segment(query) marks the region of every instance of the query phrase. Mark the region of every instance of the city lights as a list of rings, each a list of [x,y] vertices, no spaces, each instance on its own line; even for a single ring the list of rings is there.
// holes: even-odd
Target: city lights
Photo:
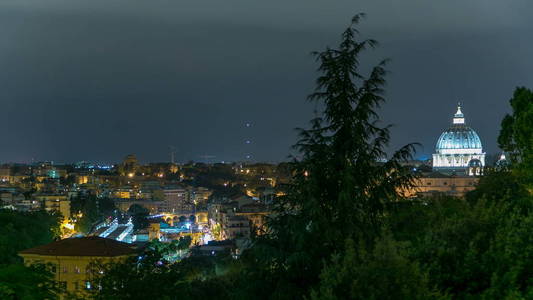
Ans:
[[[529,299],[533,298],[533,46],[533,0],[413,1],[136,1],[0,0],[0,299],[203,299],[347,299]]]

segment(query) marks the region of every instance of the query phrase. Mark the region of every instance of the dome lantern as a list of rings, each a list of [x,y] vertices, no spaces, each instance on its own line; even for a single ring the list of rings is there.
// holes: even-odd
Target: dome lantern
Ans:
[[[458,104],[457,111],[454,116],[453,120],[453,124],[464,124],[465,122],[464,116],[461,110],[461,106],[459,102]]]

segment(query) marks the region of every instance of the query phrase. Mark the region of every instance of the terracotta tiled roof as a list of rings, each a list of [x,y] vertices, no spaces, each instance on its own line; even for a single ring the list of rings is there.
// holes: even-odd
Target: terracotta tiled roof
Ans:
[[[19,252],[19,254],[32,254],[52,256],[96,256],[109,257],[133,254],[137,252],[132,245],[114,240],[92,236],[94,237],[71,238],[58,241],[28,249]]]

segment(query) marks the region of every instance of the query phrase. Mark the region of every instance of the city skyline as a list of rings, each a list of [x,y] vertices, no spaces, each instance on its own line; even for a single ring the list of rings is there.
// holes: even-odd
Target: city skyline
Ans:
[[[33,0],[5,1],[0,4],[0,33],[7,38],[0,42],[0,112],[2,144],[0,148],[0,162],[29,162],[33,160],[119,162],[126,154],[133,153],[143,162],[170,160],[169,146],[176,146],[176,161],[203,161],[205,156],[211,156],[213,161],[240,161],[250,152],[254,161],[285,161],[297,139],[295,127],[307,127],[315,106],[305,100],[313,91],[317,65],[311,54],[339,41],[339,32],[355,12],[364,11],[369,15],[362,27],[365,36],[378,40],[382,45],[370,55],[369,62],[391,57],[386,94],[387,101],[380,112],[384,124],[393,124],[391,150],[413,141],[421,143],[417,158],[430,157],[441,131],[448,126],[457,102],[461,101],[470,124],[480,135],[486,153],[495,154],[499,152],[496,141],[502,117],[509,112],[508,102],[516,85],[529,85],[533,80],[533,62],[517,58],[527,57],[533,48],[533,42],[524,38],[532,27],[528,12],[533,8],[533,4],[523,1],[505,4],[494,1],[473,1],[458,7],[458,1],[428,4],[418,0],[403,4],[367,1],[357,2],[341,1],[325,10],[318,0],[290,3],[272,2],[252,5],[237,1],[222,3],[212,1],[210,6],[161,1],[123,7],[121,0],[112,4],[102,1],[74,5],[66,1],[51,1],[45,5]]]
[[[0,299],[255,299],[260,300],[283,299],[525,299],[533,295],[531,231],[533,223],[533,74],[532,1],[460,0],[437,1],[345,0],[244,1],[114,0],[1,0],[0,5],[0,226]]]

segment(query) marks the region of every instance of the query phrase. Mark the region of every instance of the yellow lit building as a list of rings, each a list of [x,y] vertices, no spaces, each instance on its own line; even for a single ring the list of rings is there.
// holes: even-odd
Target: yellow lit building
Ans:
[[[89,175],[77,175],[75,178],[76,183],[79,185],[87,184],[89,181]]]
[[[441,194],[449,196],[464,197],[467,192],[475,190],[476,186],[479,181],[479,177],[469,176],[451,176],[437,173],[433,173],[416,179],[414,188],[403,191],[404,197],[427,196],[431,196],[437,194]]]
[[[67,195],[45,194],[38,194],[40,195],[35,195],[35,199],[42,202],[46,211],[56,211],[61,213],[63,217],[67,219],[70,218],[70,201],[67,197]]]
[[[172,163],[170,166],[169,171],[174,174],[178,172],[179,170],[178,166],[176,164]]]
[[[206,211],[196,211],[195,214],[196,222],[199,223],[207,224],[208,222],[208,212]]]
[[[9,167],[0,167],[0,183],[11,182],[11,168]]]
[[[161,236],[160,227],[160,223],[158,222],[156,223],[150,223],[148,231],[149,233],[149,241],[155,240],[153,239],[159,240]]]
[[[113,196],[116,198],[124,199],[128,199],[133,198],[132,196],[133,190],[129,188],[119,188],[113,191]]]
[[[88,290],[95,287],[91,285],[89,268],[90,263],[97,261],[105,263],[113,261],[122,260],[136,254],[136,250],[129,244],[99,237],[84,237],[82,238],[71,238],[53,242],[48,244],[25,250],[19,252],[19,255],[23,258],[26,265],[37,264],[49,264],[57,282],[66,289],[67,293],[74,293],[82,295]]]

